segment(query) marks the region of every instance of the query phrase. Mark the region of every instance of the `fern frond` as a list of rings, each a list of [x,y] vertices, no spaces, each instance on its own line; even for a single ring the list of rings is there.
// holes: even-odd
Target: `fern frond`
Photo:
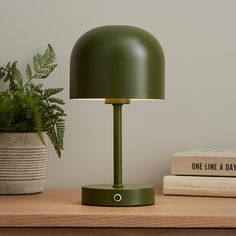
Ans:
[[[33,59],[33,67],[35,71],[38,71],[40,67],[36,56],[34,56]]]
[[[11,80],[9,84],[9,89],[13,91],[17,91],[19,89],[17,83],[13,80]]]
[[[51,142],[54,147],[55,150],[58,155],[59,159],[61,156],[61,148],[59,144],[59,142],[54,126],[50,126],[47,131],[47,134]]]
[[[41,131],[37,131],[38,137],[39,137],[41,142],[46,146],[47,146],[47,143],[46,145],[45,140],[42,132]]]
[[[4,82],[8,82],[12,77],[12,70],[11,72],[12,68],[11,64],[9,61],[6,66],[5,73],[6,71],[6,75],[4,79]],[[13,64],[15,63],[17,62],[13,62]]]
[[[36,57],[40,68],[44,67],[44,66],[46,63],[44,60],[43,56],[39,54],[37,54]]]
[[[56,64],[47,64],[49,65],[46,65],[43,67],[51,71],[58,65]]]
[[[55,54],[50,44],[49,44],[44,54],[43,55],[39,54],[35,55],[33,59],[33,65],[35,72],[35,73],[33,76],[34,78],[43,79],[49,76],[49,75],[54,69],[57,65],[55,63]]]
[[[11,63],[9,61],[6,66],[6,70],[8,70],[9,72],[11,65]]]
[[[13,81],[14,79],[17,83],[18,89],[22,89],[23,85],[23,79],[21,74],[19,70],[16,66],[17,62],[14,62],[12,65],[11,72],[12,70],[12,79],[10,79],[10,83],[14,82]]]
[[[4,78],[6,74],[5,70],[2,66],[0,69],[0,80]]]
[[[47,48],[43,56],[45,61],[46,61],[51,64],[55,62],[56,56],[55,58],[55,54],[51,45],[49,43],[47,47]]]
[[[51,98],[48,98],[48,101],[51,103],[56,103],[62,105],[63,105],[66,103],[61,99],[53,97],[49,97]]]
[[[6,69],[2,68],[1,69],[1,78],[2,78],[4,82],[9,82],[9,89],[13,91],[15,91],[22,90],[23,84],[23,79],[20,72],[17,67],[17,61],[15,61],[12,63],[9,62],[6,66]]]
[[[44,94],[44,99],[46,99],[52,96],[53,95],[54,95],[62,91],[64,89],[62,88],[47,88],[49,89],[45,89]]]
[[[43,133],[43,128],[42,124],[41,115],[39,115],[40,113],[38,114],[37,112],[35,115],[35,122],[37,133],[42,143],[46,146],[46,145],[43,134],[42,131]]]
[[[63,150],[63,142],[64,136],[65,126],[64,122],[58,122],[57,124],[56,122],[56,127],[57,131],[58,141],[61,149]]]
[[[26,73],[28,80],[31,80],[32,78],[32,72],[31,68],[29,64],[27,64],[26,69]]]
[[[64,110],[62,108],[55,104],[52,104],[50,107],[51,109],[59,111],[60,113],[64,113]]]
[[[43,88],[42,90],[43,85],[41,84],[36,85],[32,84],[30,84],[31,89],[34,95],[36,93],[38,95],[42,95],[43,93]]]
[[[60,111],[54,113],[50,116],[54,119],[55,123],[59,122],[60,117],[64,117],[67,116],[63,113],[65,112],[58,112]]]

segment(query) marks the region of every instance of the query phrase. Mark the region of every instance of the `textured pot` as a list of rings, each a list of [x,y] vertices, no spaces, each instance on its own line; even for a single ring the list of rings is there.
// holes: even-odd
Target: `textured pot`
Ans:
[[[43,145],[38,136],[37,133],[10,133],[0,132],[0,194],[26,194],[42,192],[44,188],[45,178],[46,178],[47,158],[48,156],[47,151],[47,147]]]

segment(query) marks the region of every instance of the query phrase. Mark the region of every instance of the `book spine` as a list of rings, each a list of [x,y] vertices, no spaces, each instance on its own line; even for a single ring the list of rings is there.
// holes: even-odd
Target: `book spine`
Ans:
[[[210,196],[231,197],[236,197],[236,178],[226,177],[203,177],[183,176],[165,176],[163,180],[163,193],[169,195],[185,195],[206,196]]]
[[[236,158],[224,157],[188,157],[174,156],[171,160],[171,174],[174,175],[191,175],[212,176],[236,176]]]

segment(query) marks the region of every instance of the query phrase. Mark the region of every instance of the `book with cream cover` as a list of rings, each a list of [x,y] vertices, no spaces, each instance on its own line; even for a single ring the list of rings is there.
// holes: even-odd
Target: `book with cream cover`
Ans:
[[[236,197],[236,178],[232,177],[214,177],[204,176],[206,177],[198,176],[165,176],[163,180],[163,193],[169,195],[184,195],[207,196],[230,197]]]
[[[200,150],[195,150],[182,152],[174,154],[171,159],[171,175],[180,175],[213,176],[236,176],[236,150],[216,149],[198,149]]]

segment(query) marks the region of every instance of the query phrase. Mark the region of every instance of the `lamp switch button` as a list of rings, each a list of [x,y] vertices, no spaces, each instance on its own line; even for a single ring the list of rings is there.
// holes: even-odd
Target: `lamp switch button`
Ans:
[[[123,199],[122,198],[121,194],[115,194],[113,198],[115,202],[119,202]]]

